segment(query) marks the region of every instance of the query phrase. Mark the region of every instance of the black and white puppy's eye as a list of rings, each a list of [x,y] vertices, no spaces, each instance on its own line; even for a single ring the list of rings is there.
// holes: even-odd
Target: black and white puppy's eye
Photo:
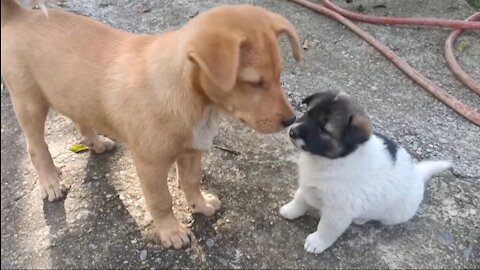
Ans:
[[[320,126],[320,130],[321,130],[323,134],[329,135],[333,134],[331,132],[327,127],[328,124],[327,124]]]
[[[326,123],[327,125],[327,121],[328,122],[326,118],[322,118],[324,119],[319,119],[318,124],[322,130],[323,128],[324,130]]]
[[[327,119],[323,119],[318,122],[318,126],[319,128],[322,132],[323,133],[329,134],[330,133],[327,129],[326,127],[328,123],[328,120]]]

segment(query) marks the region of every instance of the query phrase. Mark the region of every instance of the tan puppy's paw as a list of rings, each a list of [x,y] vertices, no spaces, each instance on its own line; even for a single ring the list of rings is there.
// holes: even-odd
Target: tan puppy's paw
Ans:
[[[40,188],[41,196],[43,200],[47,199],[50,203],[51,202],[62,199],[64,197],[64,193],[67,191],[67,187],[62,184],[61,180],[59,175],[56,170],[52,175],[47,176],[39,177],[39,184]]]
[[[101,135],[97,135],[92,139],[83,139],[81,143],[88,146],[92,151],[98,154],[104,153],[105,151],[109,151],[113,149],[115,145],[115,142],[110,139],[106,137]]]
[[[218,197],[212,194],[207,193],[203,193],[205,199],[207,203],[213,206],[216,211],[220,209],[221,207],[221,202],[218,198]]]
[[[166,248],[170,248],[172,247],[176,249],[180,249],[186,246],[190,243],[190,237],[194,237],[193,236],[192,232],[182,224],[176,220],[172,221],[160,222],[163,224],[157,226],[156,232],[160,240],[162,245]]]
[[[202,193],[203,197],[196,201],[190,203],[190,207],[191,207],[193,213],[198,213],[202,214],[206,216],[210,216],[214,215],[216,211],[218,211],[221,207],[221,202],[215,195],[207,193]]]

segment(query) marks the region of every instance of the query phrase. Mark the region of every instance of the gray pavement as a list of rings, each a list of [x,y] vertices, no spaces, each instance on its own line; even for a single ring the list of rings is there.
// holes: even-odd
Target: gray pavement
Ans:
[[[295,153],[285,132],[273,135],[260,135],[234,121],[225,121],[212,149],[205,156],[204,189],[219,195],[223,202],[223,209],[214,217],[193,216],[188,212],[183,195],[176,187],[173,167],[169,178],[171,191],[174,195],[174,210],[178,218],[189,225],[196,236],[190,248],[178,251],[162,249],[155,240],[150,217],[146,211],[131,158],[124,146],[119,145],[114,152],[101,155],[73,154],[67,148],[80,140],[71,121],[53,112],[47,122],[47,140],[56,164],[63,170],[64,181],[72,188],[63,202],[43,203],[40,198],[34,171],[26,152],[25,141],[18,126],[7,90],[1,87],[1,268],[304,268],[480,268],[480,129],[462,118],[432,97],[406,77],[369,45],[338,23],[286,1],[189,1],[185,0],[91,1],[66,0],[62,4],[62,8],[97,19],[118,28],[140,33],[156,33],[177,28],[199,12],[224,3],[256,3],[283,15],[296,25],[302,40],[306,38],[310,43],[300,64],[295,64],[286,40],[281,38],[286,64],[282,80],[294,106],[300,110],[299,100],[308,94],[325,89],[344,90],[359,100],[371,115],[376,129],[395,139],[417,158],[451,159],[454,163],[454,168],[433,178],[428,187],[418,214],[408,223],[390,227],[374,223],[351,227],[330,249],[317,256],[306,254],[303,250],[304,238],[316,228],[320,216],[313,210],[297,221],[285,221],[278,216],[278,208],[290,199],[296,187],[296,167],[293,161]],[[480,98],[463,87],[450,73],[443,57],[443,44],[450,30],[414,27],[389,27],[361,25],[429,78],[472,107],[480,109]],[[365,13],[390,16],[416,16],[464,19],[475,11],[463,0],[355,0],[350,3],[336,0],[339,5],[355,11],[362,4]],[[480,33],[465,32],[456,44],[459,65],[480,82]]]

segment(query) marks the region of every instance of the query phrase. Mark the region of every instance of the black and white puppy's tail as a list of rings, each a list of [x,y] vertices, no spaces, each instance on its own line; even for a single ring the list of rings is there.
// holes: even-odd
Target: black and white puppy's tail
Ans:
[[[427,183],[432,176],[438,173],[451,167],[452,167],[452,163],[449,161],[434,161],[424,160],[415,165],[425,183]]]

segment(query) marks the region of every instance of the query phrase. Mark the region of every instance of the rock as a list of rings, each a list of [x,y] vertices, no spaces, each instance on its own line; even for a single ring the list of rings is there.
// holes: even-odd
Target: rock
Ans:
[[[469,260],[473,252],[473,247],[471,242],[468,247],[468,248],[465,249],[463,253],[464,258],[467,260]]]
[[[223,258],[217,258],[218,262],[224,266],[224,267],[228,267],[229,265],[227,260]]]
[[[210,238],[208,238],[205,242],[205,243],[208,248],[212,248],[214,245],[214,240]]]
[[[147,250],[142,250],[140,254],[140,259],[141,261],[145,261],[147,258],[148,254]]]
[[[440,237],[446,245],[450,245],[453,241],[454,240],[453,235],[448,232],[443,232],[440,236]]]

